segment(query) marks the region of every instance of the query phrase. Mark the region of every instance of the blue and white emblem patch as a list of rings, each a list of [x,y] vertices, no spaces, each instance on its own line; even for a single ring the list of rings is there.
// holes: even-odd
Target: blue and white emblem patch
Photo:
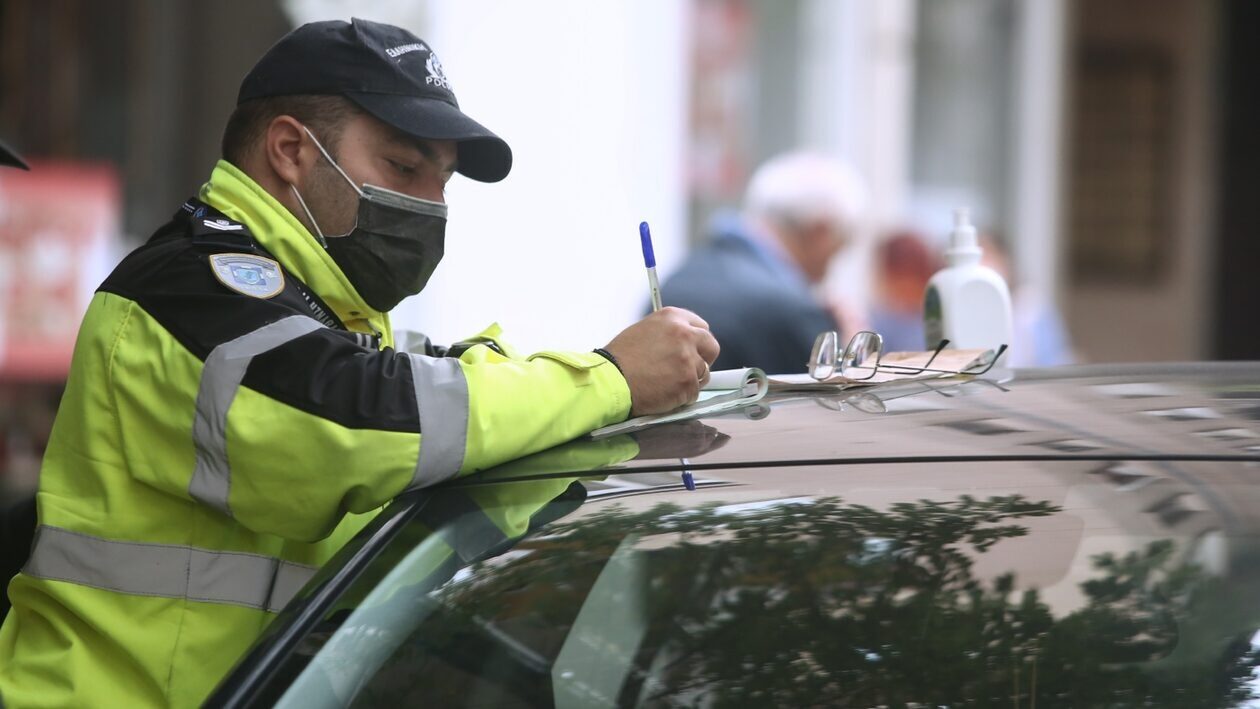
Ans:
[[[270,259],[250,254],[230,253],[210,255],[210,262],[215,275],[224,285],[233,290],[257,298],[270,298],[281,292],[284,286],[284,275],[278,263]]]

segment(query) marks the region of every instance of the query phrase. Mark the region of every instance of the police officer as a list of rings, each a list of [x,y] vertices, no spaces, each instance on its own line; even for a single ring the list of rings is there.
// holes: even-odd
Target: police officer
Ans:
[[[664,411],[693,399],[719,349],[703,321],[686,311],[666,309],[633,325],[597,352],[546,352],[520,357],[491,329],[440,358],[395,349],[388,314],[401,299],[422,289],[442,255],[446,212],[442,187],[455,171],[478,181],[500,181],[510,170],[511,152],[503,140],[461,112],[439,62],[428,43],[397,27],[358,20],[307,24],[281,39],[246,76],[224,135],[223,157],[199,192],[106,279],[89,305],[41,473],[37,535],[29,562],[8,588],[14,607],[0,631],[0,691],[12,705],[197,705],[299,587],[383,504],[405,489],[432,484],[546,448],[628,415]]]

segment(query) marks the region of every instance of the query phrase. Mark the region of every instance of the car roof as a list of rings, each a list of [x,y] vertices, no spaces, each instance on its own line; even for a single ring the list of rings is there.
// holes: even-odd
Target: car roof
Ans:
[[[1022,460],[1219,460],[1260,461],[1260,362],[1082,366],[993,372],[981,378],[958,378],[813,393],[772,393],[756,405],[722,415],[662,425],[611,440],[581,439],[452,483],[462,485],[590,472],[614,473],[694,472],[752,468],[834,464]]]
[[[573,522],[611,510],[660,516],[709,505],[713,514],[736,515],[774,505],[844,505],[897,512],[896,504],[934,505],[948,512],[956,507],[1012,499],[1055,506],[1055,513],[1026,522],[1029,536],[987,556],[986,574],[1014,570],[1034,585],[1074,587],[1076,556],[1141,539],[1180,538],[1193,561],[1222,569],[1248,561],[1260,480],[1254,470],[1260,463],[1260,363],[1093,366],[1007,372],[981,380],[955,380],[842,392],[772,395],[758,405],[725,415],[664,425],[636,433],[595,440],[586,437],[437,487],[408,491],[369,524],[270,626],[269,632],[220,685],[210,704],[246,704],[283,687],[272,675],[327,612],[391,545],[409,540],[405,533],[424,512],[477,522],[482,515],[464,515],[460,498],[476,498],[481,511],[547,504]],[[878,395],[883,413],[869,401],[853,394]]]

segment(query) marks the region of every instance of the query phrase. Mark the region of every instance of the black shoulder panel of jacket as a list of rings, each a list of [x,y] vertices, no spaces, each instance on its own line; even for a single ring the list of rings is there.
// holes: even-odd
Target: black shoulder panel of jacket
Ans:
[[[313,319],[325,326],[252,358],[242,384],[290,406],[348,427],[419,432],[419,416],[409,359],[392,349],[378,350],[379,338],[346,330],[324,302],[281,265],[285,283],[281,291],[270,298],[254,297],[225,286],[214,274],[210,258],[215,254],[240,253],[276,260],[255,241],[247,227],[231,220],[197,200],[190,200],[142,246],[125,257],[98,289],[134,301],[166,329],[182,345],[203,362],[215,348],[276,321],[296,315]]]

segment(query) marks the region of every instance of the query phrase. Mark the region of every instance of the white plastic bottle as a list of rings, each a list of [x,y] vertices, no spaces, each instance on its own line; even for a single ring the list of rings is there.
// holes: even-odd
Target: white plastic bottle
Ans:
[[[1008,285],[996,271],[980,264],[982,252],[978,244],[976,231],[970,222],[968,208],[954,210],[954,228],[950,235],[950,243],[945,255],[947,266],[933,275],[926,288],[924,304],[925,344],[928,350],[934,349],[943,338],[950,341],[949,347],[960,349],[982,348],[995,349],[1004,344],[1010,347],[1013,329],[1011,300]],[[1004,355],[999,365],[1008,357]]]

